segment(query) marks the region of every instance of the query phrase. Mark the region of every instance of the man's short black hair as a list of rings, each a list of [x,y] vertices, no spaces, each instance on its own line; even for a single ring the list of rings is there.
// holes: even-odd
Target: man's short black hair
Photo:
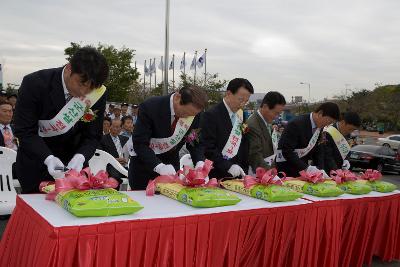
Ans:
[[[261,108],[263,105],[267,105],[269,109],[273,109],[276,105],[286,105],[286,101],[283,95],[280,93],[276,91],[269,91],[264,97],[261,104]]]
[[[95,48],[87,46],[88,47],[83,47],[77,50],[70,60],[71,68],[72,72],[80,75],[82,84],[89,81],[91,88],[95,88],[99,87],[107,80],[109,72],[109,67],[107,62],[104,56],[98,51]]]
[[[7,99],[9,99],[13,97],[18,98],[17,94],[12,94],[8,96]]]
[[[327,116],[335,120],[339,120],[340,115],[340,111],[338,105],[332,102],[325,102],[316,108],[315,111],[317,113],[321,111],[323,116]]]
[[[244,87],[246,89],[252,94],[254,93],[254,90],[252,85],[247,79],[241,78],[235,78],[229,82],[227,87],[227,91],[230,91],[234,94],[238,91],[240,87]]]
[[[127,120],[132,120],[133,122],[133,118],[129,115],[125,115],[127,116],[123,116],[121,120],[122,121],[122,125],[124,125]]]
[[[202,88],[198,86],[192,85],[188,85],[190,86],[185,86],[180,89],[179,93],[181,96],[180,104],[183,105],[192,104],[196,107],[202,110],[206,107],[208,101],[208,97],[206,91]]]
[[[342,114],[342,120],[344,120],[346,124],[349,124],[354,126],[358,128],[361,126],[361,120],[358,114],[359,113],[353,112],[346,112]]]
[[[105,118],[104,116],[104,121],[109,121],[111,125],[111,120],[112,122],[111,118],[106,116]]]

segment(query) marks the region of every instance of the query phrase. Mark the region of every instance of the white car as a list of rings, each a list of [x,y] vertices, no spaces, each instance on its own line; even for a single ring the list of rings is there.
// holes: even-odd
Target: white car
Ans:
[[[396,150],[400,148],[400,135],[392,135],[385,138],[378,138],[377,144],[380,145],[388,147]]]

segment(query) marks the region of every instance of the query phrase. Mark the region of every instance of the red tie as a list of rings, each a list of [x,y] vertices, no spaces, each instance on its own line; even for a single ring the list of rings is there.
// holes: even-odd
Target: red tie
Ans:
[[[177,121],[178,123],[179,117],[175,115],[174,116],[174,120],[171,125],[171,129],[173,133],[176,127]]]

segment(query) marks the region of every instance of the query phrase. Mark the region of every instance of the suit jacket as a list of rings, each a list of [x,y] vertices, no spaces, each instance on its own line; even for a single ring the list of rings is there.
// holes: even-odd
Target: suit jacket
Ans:
[[[165,153],[156,155],[153,150],[151,150],[149,146],[151,138],[164,138],[172,136],[173,132],[171,126],[171,120],[170,99],[171,95],[166,96],[152,97],[140,104],[138,116],[132,136],[132,144],[137,156],[132,157],[130,161],[129,172],[129,178],[130,186],[136,190],[145,189],[149,180],[160,175],[152,170],[160,163],[168,164],[172,164],[177,171],[179,168],[179,151],[185,143],[186,136],[194,129],[199,129],[200,115],[195,116],[193,123],[182,140],[172,149]],[[199,144],[188,145],[187,146],[195,165],[199,161],[204,161],[204,154]]]
[[[232,129],[232,125],[228,111],[223,102],[221,102],[202,114],[201,127],[200,142],[205,152],[205,157],[213,162],[213,168],[210,173],[210,177],[220,178],[231,177],[231,174],[228,173],[229,168],[234,164],[240,165],[246,173],[248,169],[248,141],[246,137],[242,136],[241,144],[238,152],[236,156],[228,160],[223,158],[222,151],[230,135]]]
[[[336,170],[341,168],[343,164],[343,160],[341,155],[331,135],[324,131],[321,135],[320,141],[318,145],[317,151],[318,155],[316,158],[316,166],[320,169],[324,169],[328,175],[331,170]],[[337,128],[336,122],[333,127]]]
[[[19,148],[16,161],[17,175],[20,181],[23,193],[38,192],[38,187],[41,181],[53,179],[47,172],[47,166],[44,165],[44,160],[50,155],[57,157],[66,165],[76,153],[83,154],[87,162],[92,157],[102,137],[102,128],[106,99],[106,93],[93,105],[92,110],[97,111],[97,118],[93,121],[88,123],[79,121],[67,133],[57,136],[43,138],[38,135],[38,120],[48,120],[54,118],[66,103],[61,77],[63,67],[59,68],[41,70],[25,76],[19,90],[18,100],[14,116],[14,134],[19,140]]]
[[[250,130],[247,135],[248,140],[249,144],[249,163],[255,173],[256,167],[271,168],[263,159],[274,154],[274,153],[271,135],[267,127],[264,122],[263,118],[261,118],[258,112],[254,112],[249,118],[246,122]]]
[[[306,114],[297,117],[288,123],[288,124],[283,132],[279,142],[278,149],[281,149],[283,155],[286,160],[285,162],[277,162],[276,164],[279,171],[283,171],[289,176],[294,177],[298,177],[300,171],[306,169],[309,165],[309,160],[316,162],[317,152],[317,145],[305,156],[301,158],[293,151],[296,149],[301,149],[307,147],[308,144],[313,135],[312,131],[312,127],[310,118],[310,114]]]

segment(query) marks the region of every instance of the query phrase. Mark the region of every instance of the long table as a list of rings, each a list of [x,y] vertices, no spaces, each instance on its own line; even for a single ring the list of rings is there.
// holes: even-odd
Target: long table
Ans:
[[[372,256],[376,255],[387,261],[400,259],[399,223],[400,209],[400,191],[389,194],[382,194],[374,192],[364,196],[345,195],[334,199],[322,199],[306,195],[304,199],[281,203],[272,203],[240,195],[241,201],[235,206],[201,209],[191,207],[161,195],[146,197],[144,191],[132,191],[126,193],[146,207],[137,213],[130,215],[95,218],[77,218],[61,208],[56,203],[45,200],[44,195],[18,195],[17,205],[10,219],[0,245],[0,266],[213,266],[360,266],[371,261]]]

